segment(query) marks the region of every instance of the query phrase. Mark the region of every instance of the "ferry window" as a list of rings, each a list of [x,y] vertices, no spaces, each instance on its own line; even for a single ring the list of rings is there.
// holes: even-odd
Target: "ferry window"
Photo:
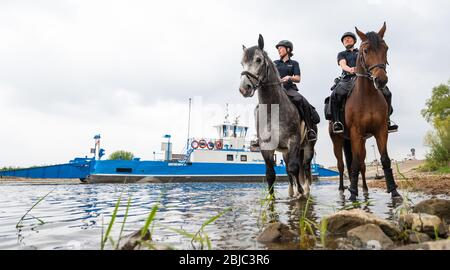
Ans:
[[[132,172],[132,168],[116,168],[116,172],[129,173],[131,173]]]
[[[233,161],[234,160],[233,155],[227,155],[227,161]]]
[[[241,160],[242,162],[246,162],[247,160],[247,156],[245,155],[241,155]]]

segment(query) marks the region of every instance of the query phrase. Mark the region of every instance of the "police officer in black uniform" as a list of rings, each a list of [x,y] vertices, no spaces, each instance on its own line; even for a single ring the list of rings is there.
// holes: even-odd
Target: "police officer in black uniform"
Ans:
[[[338,53],[337,60],[338,64],[342,69],[342,74],[340,80],[334,89],[331,96],[331,108],[333,120],[334,122],[332,127],[333,133],[341,133],[345,130],[341,120],[340,109],[350,90],[350,87],[342,87],[344,83],[348,85],[356,77],[356,62],[358,55],[358,50],[355,46],[357,39],[355,34],[351,32],[347,32],[342,35],[341,40],[346,50]],[[387,86],[382,91],[388,104],[389,110],[389,115],[391,115],[393,111],[391,103],[391,99],[392,95]],[[392,125],[389,120],[388,127],[388,132],[393,132],[397,131],[398,127],[397,125]]]
[[[313,141],[317,140],[317,134],[315,125],[319,122],[314,123],[312,119],[312,114],[316,112],[312,110],[310,103],[298,92],[298,89],[295,83],[299,83],[301,74],[299,64],[297,61],[290,59],[293,55],[293,43],[287,40],[281,40],[276,46],[279,53],[280,59],[274,61],[280,75],[281,80],[288,96],[294,104],[298,108],[300,115],[304,120],[308,131],[306,136],[308,141]]]

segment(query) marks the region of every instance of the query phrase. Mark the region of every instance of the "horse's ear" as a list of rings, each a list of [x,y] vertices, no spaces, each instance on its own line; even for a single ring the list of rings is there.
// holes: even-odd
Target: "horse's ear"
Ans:
[[[244,46],[246,45],[242,45],[243,51],[246,52],[247,50],[248,49]]]
[[[356,27],[355,28],[357,34],[363,42],[367,40],[368,39],[366,34],[365,34],[362,32]]]
[[[381,29],[379,30],[378,34],[383,40],[384,36],[386,29],[386,23],[385,21]]]
[[[260,34],[259,33],[258,46],[262,51],[264,48],[264,39],[262,35]]]

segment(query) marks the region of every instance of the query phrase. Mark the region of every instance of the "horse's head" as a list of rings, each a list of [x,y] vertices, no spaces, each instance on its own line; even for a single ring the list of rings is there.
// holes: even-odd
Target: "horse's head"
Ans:
[[[259,35],[258,46],[254,46],[250,48],[243,47],[243,55],[241,63],[243,68],[243,72],[241,74],[241,80],[239,90],[244,97],[252,97],[257,89],[262,86],[267,76],[268,66],[268,62],[266,54],[264,51],[264,40],[262,36],[263,35]]]
[[[384,23],[382,28],[380,29],[378,33],[373,32],[369,32],[365,34],[359,30],[355,27],[357,35],[361,38],[362,42],[360,46],[358,59],[357,63],[358,67],[358,72],[363,74],[372,79],[373,79],[374,85],[376,89],[383,89],[386,85],[388,81],[388,77],[386,71],[386,65],[388,64],[387,57],[388,46],[387,45],[383,38],[386,30],[386,23]]]

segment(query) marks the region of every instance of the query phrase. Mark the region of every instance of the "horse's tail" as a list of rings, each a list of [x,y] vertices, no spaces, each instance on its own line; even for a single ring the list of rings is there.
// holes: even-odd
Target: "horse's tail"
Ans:
[[[300,145],[302,145],[305,141],[307,132],[307,128],[304,120],[301,119],[300,126],[299,124],[300,140]]]

